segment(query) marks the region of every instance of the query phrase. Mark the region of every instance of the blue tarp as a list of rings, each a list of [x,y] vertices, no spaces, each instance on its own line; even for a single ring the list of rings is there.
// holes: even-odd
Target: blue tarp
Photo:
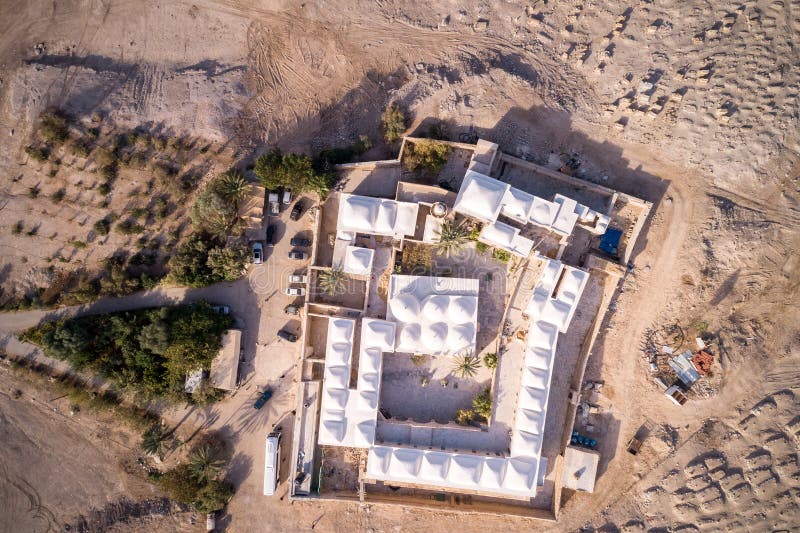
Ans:
[[[618,229],[609,227],[601,238],[599,248],[603,251],[613,256],[617,256],[618,252],[618,246],[622,235],[622,231]]]

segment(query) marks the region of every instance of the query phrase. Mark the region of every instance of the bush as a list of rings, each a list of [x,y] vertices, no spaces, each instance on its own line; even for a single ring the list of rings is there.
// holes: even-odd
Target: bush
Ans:
[[[373,146],[372,140],[366,135],[361,134],[358,139],[353,145],[353,152],[358,155],[360,155],[370,150]]]
[[[419,171],[436,175],[439,173],[446,163],[451,150],[450,146],[433,140],[420,140],[422,141],[406,142],[403,158],[404,165],[411,171]]]
[[[224,239],[227,235],[237,217],[237,212],[235,208],[231,203],[227,202],[210,187],[198,195],[191,209],[190,216],[193,226],[199,230],[203,230],[220,239]]]
[[[68,242],[75,248],[78,249],[84,249],[87,247],[87,243],[83,241],[73,239]]]
[[[61,188],[54,192],[51,196],[51,201],[54,203],[60,203],[64,198],[66,194],[65,188]]]
[[[214,248],[209,250],[207,264],[211,270],[211,274],[213,278],[221,281],[234,281],[240,278],[244,272],[246,263],[249,255],[248,249],[243,244],[230,247],[222,248]]]
[[[111,183],[109,182],[104,182],[98,187],[98,191],[101,195],[105,196],[109,194],[111,190]]]
[[[136,219],[138,219],[149,215],[149,213],[147,209],[139,207],[131,209],[131,216]]]
[[[489,369],[496,369],[498,362],[498,357],[496,353],[489,353],[484,356],[484,365]]]
[[[73,155],[78,156],[83,158],[87,158],[90,153],[90,148],[87,142],[83,140],[77,140],[72,146],[72,151]]]
[[[492,257],[497,260],[503,263],[508,263],[511,257],[510,252],[498,248],[494,248],[492,252]]]
[[[130,219],[127,219],[116,225],[116,231],[121,234],[126,235],[139,234],[143,232],[145,228],[141,225]]]
[[[16,223],[12,228],[12,234],[17,235],[21,234],[24,228],[24,221],[21,220],[16,222]]]
[[[473,409],[476,415],[487,420],[491,417],[492,405],[493,401],[491,395],[490,389],[487,387],[480,393],[473,398]]]
[[[49,152],[46,148],[31,145],[25,147],[25,153],[29,155],[33,159],[39,162],[43,162],[47,160],[49,156]]]
[[[460,425],[469,425],[474,418],[475,414],[472,410],[466,409],[459,409],[456,414],[456,423]]]
[[[165,218],[168,214],[168,205],[166,200],[162,197],[159,197],[154,200],[153,205],[153,212],[156,219],[160,220]]]
[[[406,129],[406,117],[400,108],[396,105],[392,104],[385,110],[381,116],[381,124],[384,137],[387,142],[391,143],[401,138]]]
[[[68,133],[68,123],[65,116],[58,112],[49,111],[41,114],[39,118],[40,122],[38,133],[40,137],[49,142],[55,144],[61,144],[66,140]]]
[[[34,199],[38,197],[40,192],[40,188],[36,185],[34,186],[29,188],[28,190],[28,194],[29,198]]]
[[[108,234],[110,227],[110,221],[104,218],[95,222],[93,226],[93,230],[99,235],[104,236]]]

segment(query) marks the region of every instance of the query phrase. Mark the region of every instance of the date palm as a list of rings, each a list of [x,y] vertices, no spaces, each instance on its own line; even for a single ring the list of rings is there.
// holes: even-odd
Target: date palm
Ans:
[[[212,445],[208,443],[204,443],[193,450],[189,457],[188,463],[190,471],[195,479],[201,482],[208,482],[217,478],[224,467],[225,463],[220,448]]]
[[[455,358],[453,365],[453,373],[457,376],[463,378],[471,378],[477,375],[478,369],[480,368],[481,364],[480,358],[472,353],[467,353],[469,354],[460,355]]]
[[[246,197],[248,192],[248,184],[243,175],[235,170],[229,170],[221,175],[215,183],[215,187],[217,194],[230,204],[237,208]]]
[[[321,288],[329,295],[333,296],[343,291],[346,283],[346,276],[341,267],[334,267],[329,270],[323,271],[319,274],[319,283]]]
[[[442,225],[440,229],[436,232],[439,237],[439,241],[435,245],[438,253],[446,257],[450,257],[454,253],[462,249],[468,239],[468,230],[462,221],[458,223],[453,220],[446,220]]]
[[[162,424],[158,423],[149,428],[142,436],[142,442],[141,446],[144,452],[148,454],[161,456],[164,450],[169,434],[166,427]]]

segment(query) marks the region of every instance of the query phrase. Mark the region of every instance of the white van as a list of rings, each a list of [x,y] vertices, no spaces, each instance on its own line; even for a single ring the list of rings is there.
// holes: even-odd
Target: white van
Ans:
[[[264,478],[264,496],[271,496],[275,494],[279,479],[280,453],[280,444],[281,432],[272,432],[267,435],[266,440],[265,465]]]

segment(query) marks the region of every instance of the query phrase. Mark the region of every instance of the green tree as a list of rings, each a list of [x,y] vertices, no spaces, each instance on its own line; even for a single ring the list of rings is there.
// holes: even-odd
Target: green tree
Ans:
[[[435,233],[439,236],[439,240],[435,246],[438,254],[449,257],[454,253],[462,249],[467,241],[469,232],[466,226],[463,222],[456,223],[455,220],[450,219],[443,222],[442,227]]]
[[[283,185],[277,179],[278,170],[282,164],[283,157],[280,151],[276,149],[272,149],[261,155],[256,161],[254,168],[254,172],[264,186],[270,189],[275,189]]]
[[[481,366],[481,362],[479,357],[472,353],[458,356],[454,359],[453,368],[453,373],[457,376],[463,378],[471,378],[477,375],[478,370]]]
[[[207,263],[215,280],[228,281],[234,281],[240,278],[243,274],[248,256],[248,250],[242,245],[235,245],[230,247],[210,249],[208,253]]]
[[[484,357],[484,365],[489,369],[496,369],[498,362],[498,357],[496,353],[487,353]]]
[[[334,267],[329,270],[326,270],[319,273],[319,285],[328,295],[333,296],[343,291],[346,283],[346,275],[341,267]]]
[[[163,354],[169,346],[169,335],[167,323],[162,320],[157,320],[142,327],[138,337],[139,344],[142,348],[159,355]]]
[[[189,464],[182,464],[166,473],[160,478],[159,482],[161,486],[173,500],[186,504],[192,504],[197,501],[201,490],[204,488],[204,484],[196,479]]]
[[[207,238],[200,234],[194,234],[181,245],[171,257],[168,264],[169,268],[168,278],[172,282],[193,287],[203,287],[213,282],[213,273],[207,263],[209,251],[211,244]]]
[[[210,443],[203,443],[195,448],[190,455],[188,465],[193,476],[200,482],[204,484],[208,483],[218,478],[225,466],[225,462],[221,448]]]
[[[143,451],[147,454],[161,456],[164,450],[167,441],[170,435],[166,427],[162,423],[157,423],[150,427],[143,433],[141,446]]]
[[[479,416],[487,420],[491,417],[493,401],[491,395],[490,389],[487,387],[473,398],[473,411]]]
[[[68,133],[68,123],[66,117],[59,112],[48,111],[40,114],[40,123],[38,133],[43,139],[54,144],[61,144],[66,140]]]
[[[381,116],[381,124],[384,137],[387,142],[391,143],[397,140],[402,136],[406,129],[406,117],[400,108],[397,105],[393,104],[388,106]]]
[[[220,510],[226,505],[234,493],[233,487],[231,483],[225,480],[211,480],[198,492],[194,507],[200,512],[205,513],[209,513]]]
[[[219,238],[225,238],[237,215],[237,211],[233,204],[228,202],[216,193],[214,189],[210,187],[198,195],[192,207],[190,215],[191,220],[194,227],[203,230]]]

